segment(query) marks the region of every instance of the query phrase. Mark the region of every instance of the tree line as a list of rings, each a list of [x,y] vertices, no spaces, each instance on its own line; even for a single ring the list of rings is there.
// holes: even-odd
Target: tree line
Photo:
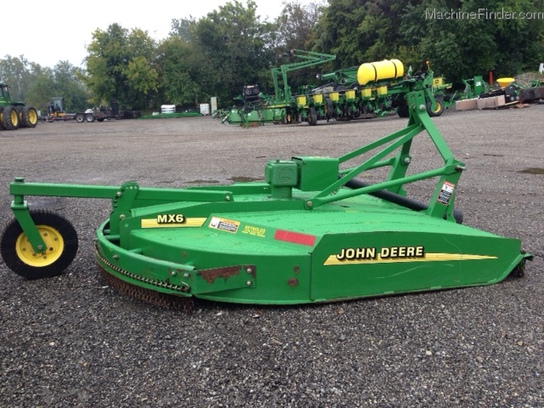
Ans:
[[[116,101],[121,109],[153,110],[166,103],[189,107],[209,100],[210,96],[217,96],[220,106],[229,107],[246,84],[258,84],[264,92],[273,93],[271,69],[287,62],[286,50],[299,49],[336,55],[336,60],[328,65],[295,73],[291,80],[294,86],[313,82],[317,72],[325,72],[389,58],[398,58],[407,66],[419,67],[425,61],[430,61],[435,73],[445,76],[450,83],[492,71],[495,77],[516,75],[525,71],[535,71],[544,59],[544,0],[332,0],[303,4],[297,1],[285,2],[280,17],[273,21],[262,19],[253,0],[244,3],[234,0],[198,19],[188,18],[172,19],[169,36],[159,42],[137,27],[129,30],[117,24],[110,25],[106,30],[96,29],[88,46],[84,66],[76,67],[62,60],[53,68],[43,67],[20,56],[0,58],[0,79],[12,87],[12,97],[43,109],[52,96],[63,96],[69,109],[75,111]]]

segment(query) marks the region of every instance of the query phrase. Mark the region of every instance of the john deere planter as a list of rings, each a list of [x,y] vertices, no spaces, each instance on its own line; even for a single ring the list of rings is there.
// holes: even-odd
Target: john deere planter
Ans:
[[[11,207],[16,218],[6,227],[1,240],[1,254],[7,266],[24,278],[33,279],[58,275],[73,261],[78,246],[76,231],[65,218],[49,212],[29,210],[25,196],[54,196],[110,199],[112,204],[111,215],[96,230],[95,259],[109,282],[133,295],[157,303],[158,295],[185,301],[194,298],[252,304],[299,304],[494,284],[502,280],[532,257],[520,249],[520,240],[501,237],[463,225],[458,211],[453,208],[459,179],[466,166],[455,159],[429,117],[423,91],[409,93],[407,100],[410,116],[405,128],[339,157],[300,156],[267,162],[264,170],[265,181],[221,186],[174,189],[144,188],[133,182],[110,186],[28,183],[19,177],[9,185],[14,198]],[[410,153],[413,138],[421,134],[435,146],[441,165],[420,173],[407,173],[412,160]],[[422,203],[406,196],[405,185],[425,179],[438,180],[427,202]],[[367,170],[389,168],[383,181],[370,185],[362,180]]]

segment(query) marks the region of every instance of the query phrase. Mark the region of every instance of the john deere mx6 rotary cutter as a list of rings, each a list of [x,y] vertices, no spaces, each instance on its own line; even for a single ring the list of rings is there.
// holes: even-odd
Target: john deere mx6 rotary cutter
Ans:
[[[11,207],[15,218],[6,228],[1,239],[1,252],[6,266],[29,280],[61,274],[73,260],[78,247],[77,234],[70,222],[55,213],[28,209],[25,196],[53,196],[110,199],[112,204],[111,215],[96,230],[95,260],[110,283],[134,295],[159,303],[162,298],[186,300],[194,298],[251,304],[300,304],[493,284],[501,281],[532,257],[521,249],[520,240],[502,237],[460,224],[460,213],[454,209],[454,198],[464,164],[456,160],[428,116],[424,92],[418,91],[407,95],[410,117],[405,128],[336,158],[330,157],[301,156],[268,162],[264,169],[264,181],[219,186],[170,189],[141,187],[134,181],[118,186],[76,185],[25,182],[21,177],[9,184],[13,200]],[[422,133],[436,147],[439,166],[422,172],[408,172],[412,159],[410,153],[413,138]],[[422,203],[406,196],[405,186],[424,179],[437,180],[429,199]],[[382,167],[383,180],[372,184],[363,181],[366,171]]]

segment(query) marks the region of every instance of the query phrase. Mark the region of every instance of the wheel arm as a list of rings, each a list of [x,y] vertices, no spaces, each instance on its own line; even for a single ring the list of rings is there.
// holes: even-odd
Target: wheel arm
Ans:
[[[42,252],[47,247],[35,224],[30,215],[27,203],[22,196],[15,196],[14,200],[12,201],[11,208],[16,219],[31,245],[33,249],[36,253]]]

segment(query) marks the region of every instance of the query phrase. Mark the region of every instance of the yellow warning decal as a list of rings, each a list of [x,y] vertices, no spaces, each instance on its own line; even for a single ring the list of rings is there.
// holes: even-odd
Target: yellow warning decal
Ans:
[[[228,232],[232,233],[236,233],[240,226],[240,222],[224,218],[216,217],[214,215],[211,219],[208,226],[211,228]]]
[[[145,219],[141,219],[141,228],[168,228],[191,227],[199,227],[203,225],[206,220],[206,217],[191,217],[187,218],[180,214],[160,214],[155,218]]]

